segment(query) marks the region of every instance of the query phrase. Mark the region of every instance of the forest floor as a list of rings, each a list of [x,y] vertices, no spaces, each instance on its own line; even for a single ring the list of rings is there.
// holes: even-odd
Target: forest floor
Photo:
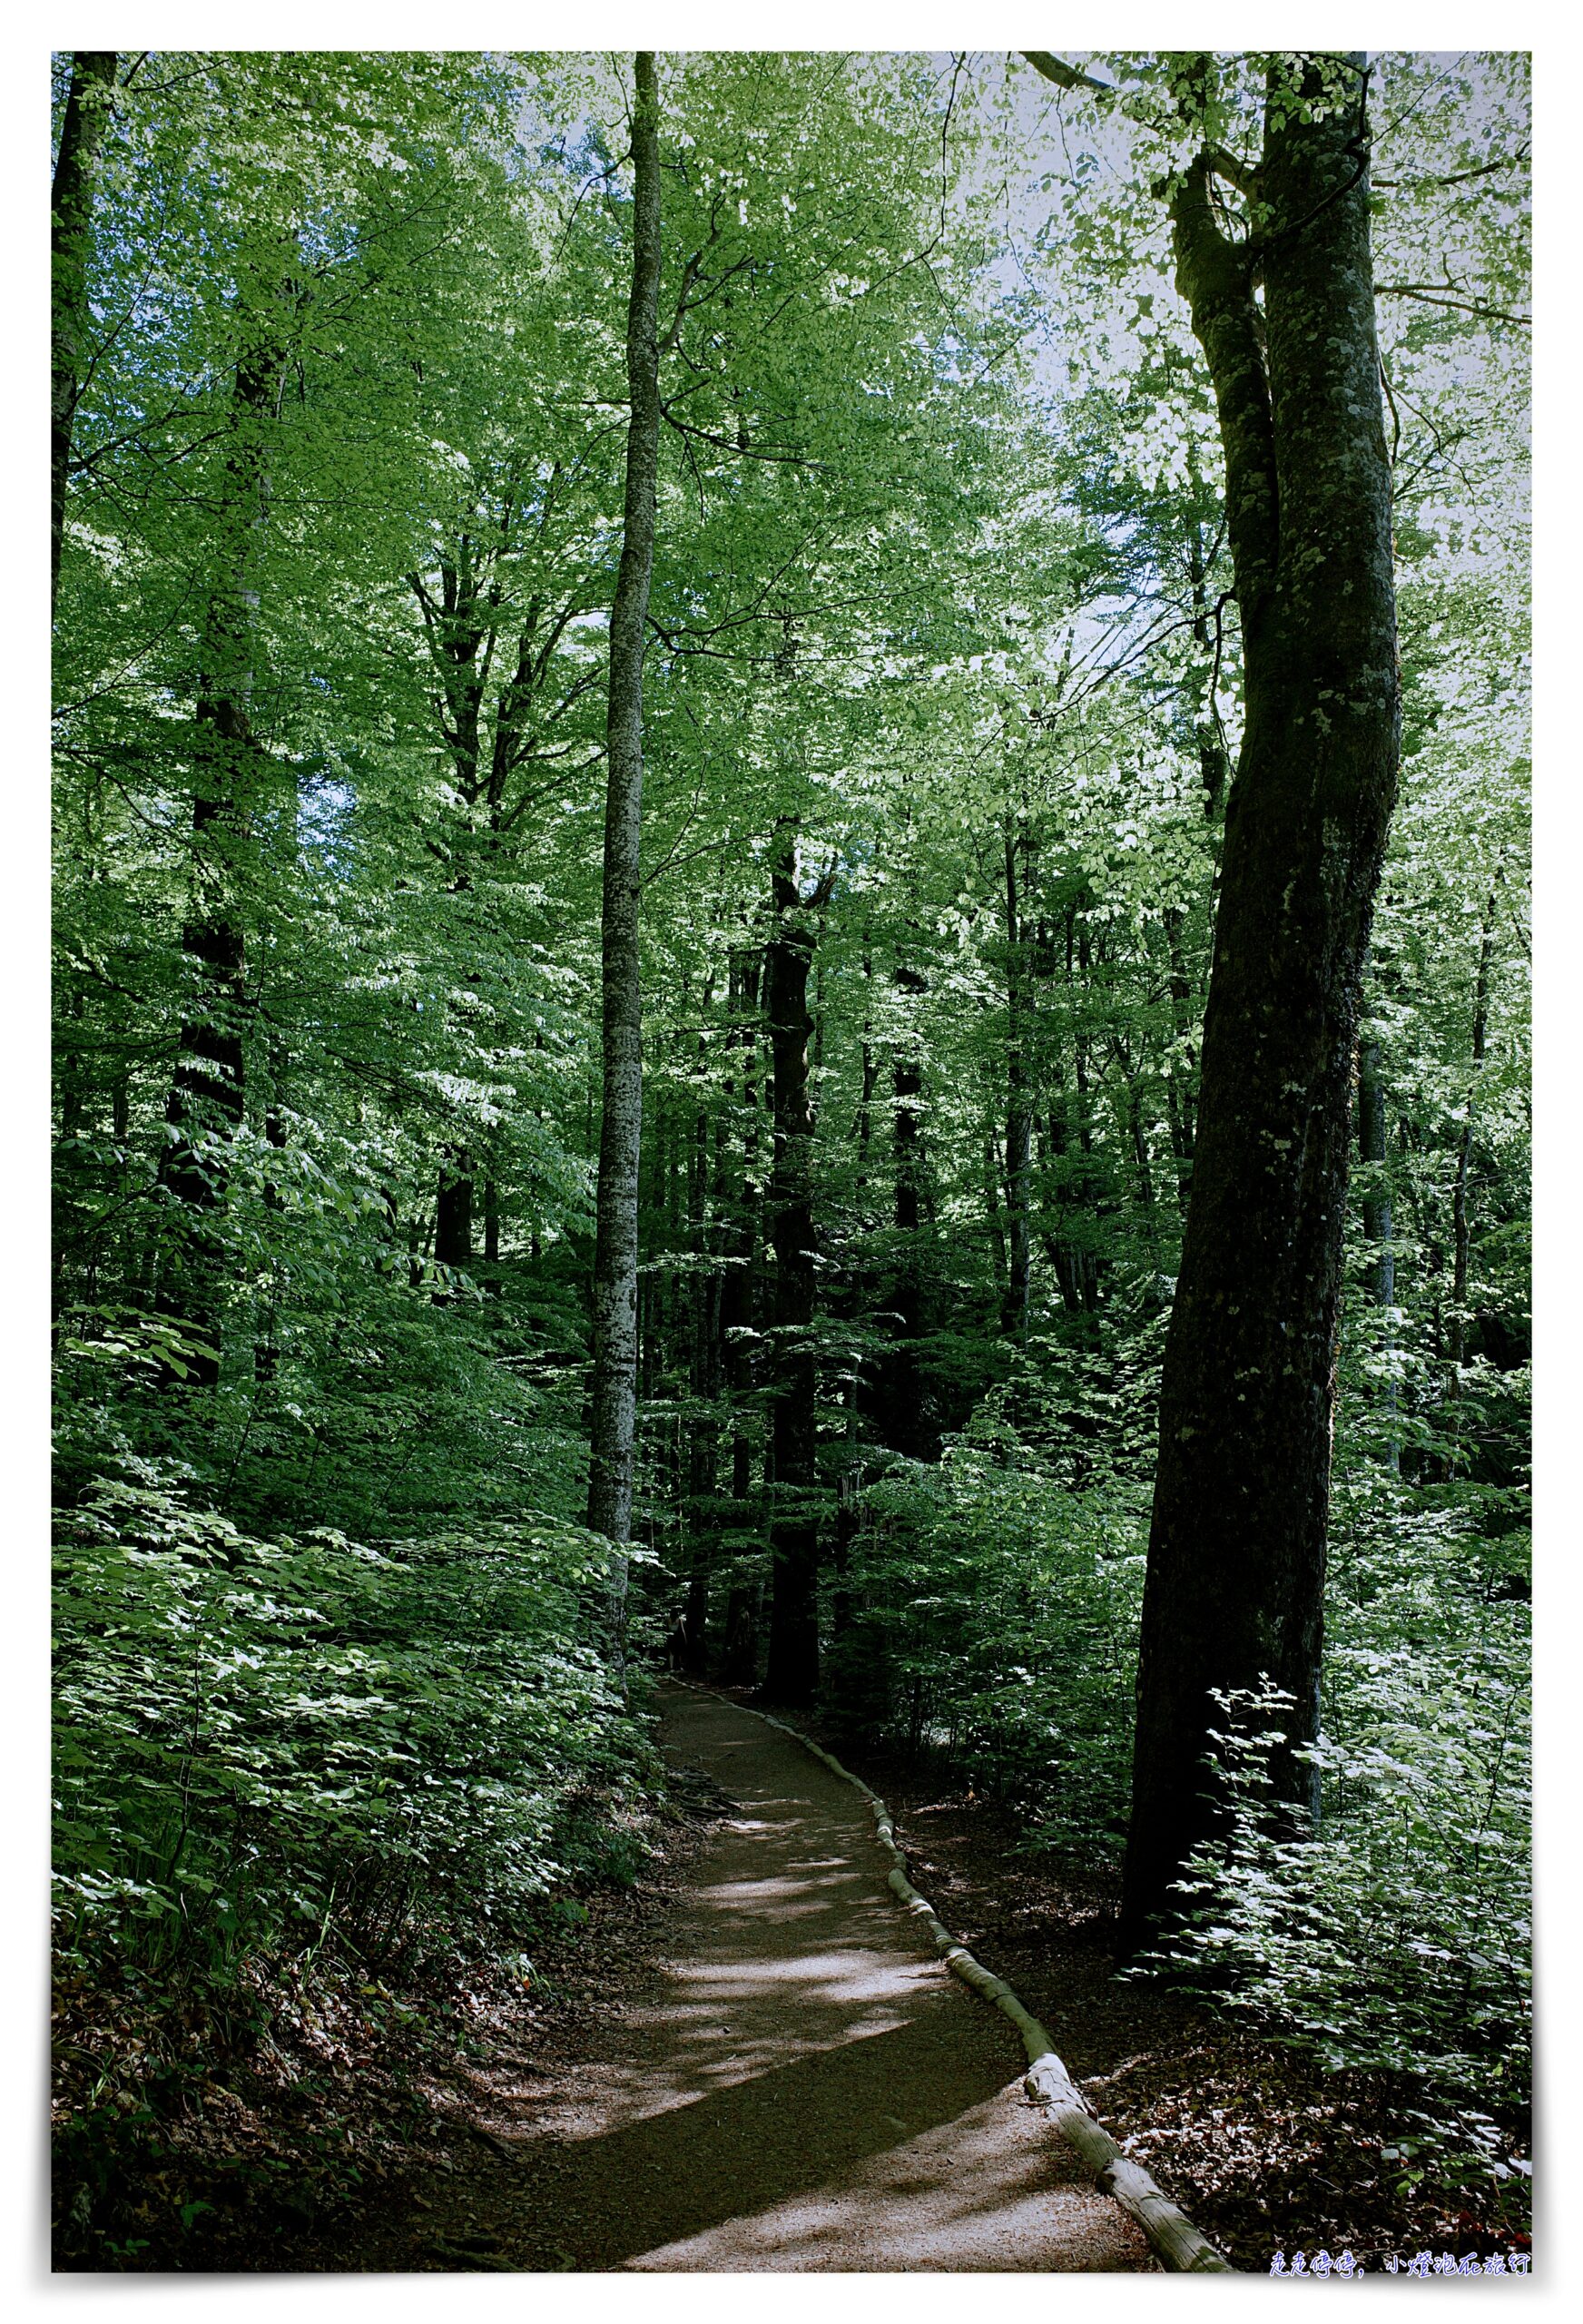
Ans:
[[[234,2152],[205,2177],[202,2122],[163,2203],[151,2184],[141,2238],[56,2264],[214,2271],[1154,2270],[1143,2236],[1021,2094],[1022,2046],[1007,2023],[946,1973],[890,1896],[867,1803],[790,1738],[720,1696],[664,1689],[664,1743],[691,1811],[635,1893],[595,1902],[590,1924],[528,1984],[483,1962],[456,1973],[445,1995],[386,1993],[311,2013],[280,2034],[280,2084],[208,2106]],[[858,1755],[857,1770],[890,1801],[914,1878],[956,1935],[1018,1990],[1114,2133],[1240,2269],[1266,2271],[1275,2252],[1351,2251],[1371,2272],[1416,2255],[1527,2251],[1520,2222],[1426,2177],[1407,2188],[1381,2151],[1411,2140],[1407,2095],[1373,2077],[1334,2075],[1158,1990],[1117,1982],[1113,1973],[1114,1896],[1102,1877],[1056,1871],[1003,1807],[908,1761]],[[193,2191],[206,2198],[179,2233],[165,2217]],[[256,2165],[235,2127],[251,2104]]]

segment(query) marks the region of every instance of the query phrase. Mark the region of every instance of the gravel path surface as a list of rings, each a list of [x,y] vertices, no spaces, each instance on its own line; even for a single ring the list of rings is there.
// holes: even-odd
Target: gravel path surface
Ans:
[[[1022,2097],[1020,2046],[1012,2029],[926,1954],[889,1892],[867,1803],[795,1742],[733,1705],[667,1687],[664,1741],[673,1762],[704,1771],[737,1805],[697,1863],[667,1927],[664,1967],[631,2001],[561,2095],[510,2141],[516,2154],[489,2206],[501,2266],[641,2271],[1146,2271],[1156,2265],[1134,2222],[1087,2181],[1078,2162]]]

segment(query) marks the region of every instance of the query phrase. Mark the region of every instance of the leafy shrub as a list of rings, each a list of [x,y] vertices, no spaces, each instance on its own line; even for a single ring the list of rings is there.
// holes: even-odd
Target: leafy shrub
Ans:
[[[1426,2092],[1441,2140],[1478,2147],[1483,2105],[1525,2105],[1532,2073],[1529,1839],[1530,1777],[1528,1606],[1481,1589],[1473,1538],[1457,1514],[1399,1507],[1385,1523],[1376,1510],[1370,1539],[1345,1542],[1344,1587],[1333,1595],[1322,1736],[1309,1755],[1322,1780],[1320,1827],[1295,1831],[1272,1805],[1268,1758],[1293,1707],[1276,1688],[1224,1698],[1209,1772],[1227,1807],[1224,1840],[1196,1853],[1182,1886],[1195,1902],[1184,1926],[1152,1957],[1221,2003],[1285,2026],[1331,2066],[1376,2068],[1410,2076]]]
[[[370,1959],[402,1945],[421,1918],[517,1921],[556,1883],[633,1862],[631,1843],[610,1837],[658,1779],[652,1747],[624,1709],[599,1654],[592,1610],[605,1577],[605,1544],[563,1522],[532,1520],[371,1549],[328,1531],[265,1541],[190,1503],[179,1476],[128,1457],[64,1518],[57,1571],[56,1873],[61,1934],[67,1955],[111,1938],[150,1965],[188,1949],[221,1962],[281,1940],[320,1942],[329,1929]]]
[[[865,1493],[865,1525],[850,1552],[850,1580],[864,1600],[866,1625],[883,1633],[889,1684],[887,1725],[913,1744],[944,1743],[956,1764],[1031,1810],[1045,1845],[1063,1849],[1119,1846],[1126,1815],[1133,1681],[1147,1520],[1146,1490],[1108,1472],[1076,1492],[989,1401],[936,1466],[900,1464]]]
[[[1226,1807],[1223,1840],[1194,1857],[1185,1885],[1192,1907],[1175,1936],[1143,1965],[1304,2046],[1328,2064],[1408,2075],[1424,2096],[1424,2142],[1473,2158],[1494,2154],[1486,2107],[1521,2109],[1530,2083],[1529,1615],[1518,1497],[1458,1485],[1432,1493],[1407,1487],[1378,1461],[1361,1460],[1338,1479],[1333,1514],[1322,1740],[1309,1755],[1320,1783],[1321,1827],[1296,1831],[1273,1803],[1268,1759],[1292,1707],[1275,1689],[1225,1699],[1206,1777]],[[917,1747],[945,1746],[955,1765],[1022,1804],[1043,1846],[1115,1859],[1126,1837],[1133,1679],[1148,1518],[1148,1483],[1096,1454],[1075,1482],[1068,1460],[1028,1441],[990,1398],[935,1469],[902,1462],[866,1491],[864,1525],[849,1551],[848,1582],[864,1601],[859,1633],[835,1665],[839,1688],[885,1649],[879,1727]]]

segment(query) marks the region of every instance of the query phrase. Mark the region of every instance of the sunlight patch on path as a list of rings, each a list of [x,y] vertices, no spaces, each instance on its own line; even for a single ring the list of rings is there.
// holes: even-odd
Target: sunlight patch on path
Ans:
[[[664,1740],[672,1760],[706,1772],[738,1806],[719,1827],[669,1923],[666,1964],[614,2023],[562,2100],[544,2107],[520,2146],[518,2265],[656,2272],[787,2270],[1141,2271],[1153,2264],[1139,2230],[1092,2181],[1022,2094],[1020,2046],[1011,2028],[951,1979],[889,1891],[866,1801],[788,1737],[720,1699],[666,1689]],[[559,2260],[527,2256],[553,2235]]]

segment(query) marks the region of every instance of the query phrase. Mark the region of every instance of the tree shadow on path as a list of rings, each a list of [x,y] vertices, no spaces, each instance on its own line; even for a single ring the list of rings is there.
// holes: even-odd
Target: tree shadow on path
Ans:
[[[718,1830],[667,1933],[667,1967],[610,2033],[569,2103],[512,2140],[521,2157],[500,2192],[501,2239],[509,2265],[530,2269],[682,2270],[1128,2270],[1150,2264],[1141,2235],[1020,2096],[1020,2047],[1009,2026],[950,1979],[890,1896],[866,1802],[792,1739],[719,1699],[665,1690],[666,1751],[728,1790],[742,1811]]]

